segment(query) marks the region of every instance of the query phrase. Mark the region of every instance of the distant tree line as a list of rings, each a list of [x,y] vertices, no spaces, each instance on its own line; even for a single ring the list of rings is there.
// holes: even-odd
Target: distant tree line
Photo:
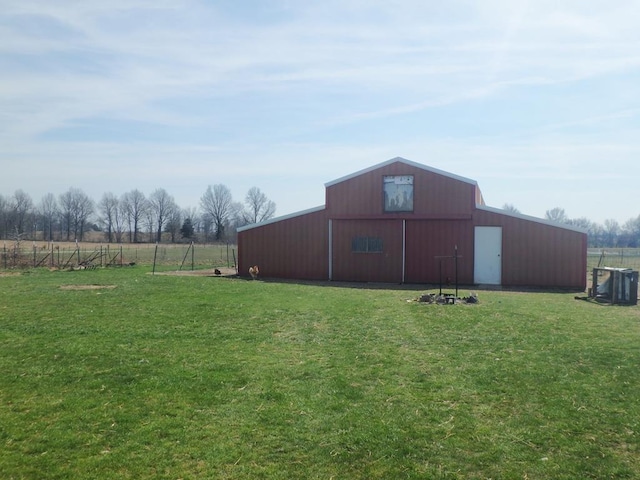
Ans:
[[[147,195],[136,189],[118,196],[110,192],[104,193],[97,202],[80,189],[74,187],[57,196],[47,192],[36,205],[30,195],[20,188],[8,196],[0,195],[0,239],[9,240],[58,241],[85,241],[92,231],[91,239],[119,243],[158,242],[235,242],[237,227],[270,219],[275,215],[276,205],[257,187],[250,188],[242,202],[235,202],[227,185],[217,184],[207,188],[201,198],[199,207],[181,208],[164,188],[159,188]]]
[[[47,192],[36,205],[30,195],[20,188],[8,196],[0,194],[0,239],[8,240],[59,241],[85,241],[88,232],[97,232],[101,241],[122,243],[157,242],[235,242],[238,227],[267,220],[275,216],[276,206],[258,187],[252,187],[246,194],[243,202],[234,202],[230,189],[223,184],[209,185],[201,197],[199,207],[180,208],[165,189],[159,188],[147,195],[136,188],[120,196],[107,192],[96,202],[79,188],[72,188],[57,196]],[[584,229],[588,236],[588,246],[592,248],[609,247],[640,248],[640,216],[628,220],[621,225],[614,219],[606,219],[602,225],[583,217],[573,219],[568,217],[564,209],[557,207],[546,211],[545,216],[547,220]],[[514,213],[521,213],[512,204],[504,204],[503,210]]]
[[[545,219],[554,222],[574,226],[587,231],[588,247],[593,248],[617,247],[620,248],[640,248],[640,216],[628,220],[621,225],[614,219],[606,219],[602,225],[592,221],[585,217],[573,218],[569,218],[564,209],[557,207],[546,211],[545,215]],[[505,204],[502,209],[515,213],[520,213],[519,210],[510,204]]]

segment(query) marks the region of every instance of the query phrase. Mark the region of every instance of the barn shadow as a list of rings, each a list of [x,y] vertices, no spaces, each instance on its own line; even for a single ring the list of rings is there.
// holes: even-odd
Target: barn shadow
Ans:
[[[382,290],[392,290],[418,292],[431,291],[435,291],[450,294],[456,293],[456,286],[451,284],[443,285],[428,283],[400,283],[341,281],[291,279],[273,278],[267,277],[254,280],[250,277],[237,275],[228,276],[248,281],[254,281],[278,284],[290,284],[351,289]],[[458,295],[461,296],[466,292],[488,291],[501,292],[528,293],[544,293],[579,294],[586,292],[582,289],[577,288],[541,287],[537,287],[519,286],[509,287],[497,285],[457,285]]]

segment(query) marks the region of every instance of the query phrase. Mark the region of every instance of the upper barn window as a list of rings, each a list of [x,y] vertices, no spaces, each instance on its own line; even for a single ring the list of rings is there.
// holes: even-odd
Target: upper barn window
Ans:
[[[383,177],[384,207],[384,212],[413,212],[413,208],[414,179],[413,175],[391,175]]]

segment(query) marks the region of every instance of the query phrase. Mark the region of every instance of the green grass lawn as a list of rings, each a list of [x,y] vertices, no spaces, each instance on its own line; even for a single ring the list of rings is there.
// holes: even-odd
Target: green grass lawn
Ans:
[[[426,290],[403,288],[357,288],[219,278],[148,275],[149,267],[68,272],[32,271],[0,278],[0,473],[2,479],[130,478],[363,479],[381,478],[528,479],[640,478],[640,308],[603,306],[575,300],[572,293],[479,292],[480,304],[444,306],[408,302]]]

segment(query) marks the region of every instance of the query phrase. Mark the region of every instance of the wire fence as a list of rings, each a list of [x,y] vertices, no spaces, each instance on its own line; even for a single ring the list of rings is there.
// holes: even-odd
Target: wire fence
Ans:
[[[237,247],[231,244],[104,244],[67,242],[57,243],[4,242],[0,248],[0,269],[23,269],[43,267],[60,269],[71,268],[91,268],[117,266],[148,265],[165,269],[188,270],[210,268],[234,268],[236,264]]]
[[[603,249],[589,249],[587,253],[587,268],[589,273],[593,268],[600,267],[629,268],[635,270],[640,270],[640,249],[636,248],[607,248]]]

